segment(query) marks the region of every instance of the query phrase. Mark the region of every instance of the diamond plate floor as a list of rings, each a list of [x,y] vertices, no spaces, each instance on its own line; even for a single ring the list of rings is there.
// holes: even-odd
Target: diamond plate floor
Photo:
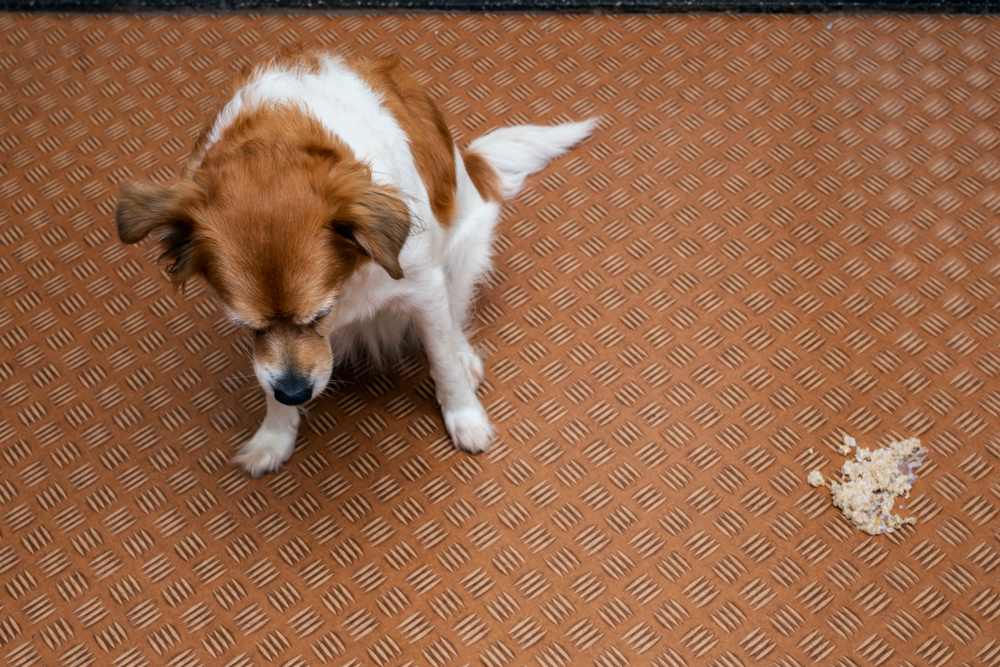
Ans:
[[[985,17],[232,16],[5,16],[0,19],[0,654],[6,665],[232,665],[625,666],[1000,665],[1000,483],[996,473],[1000,411],[1000,223],[1000,21]],[[118,245],[110,222],[118,186],[129,179],[173,179],[222,82],[247,60],[299,41],[373,53],[400,52],[440,103],[462,143],[499,124],[606,116],[595,139],[545,172],[504,213],[494,276],[479,306],[477,341],[489,354],[483,398],[502,438],[487,456],[455,453],[445,436],[422,356],[381,373],[360,367],[314,409],[287,470],[255,482],[227,462],[262,418],[262,396],[248,376],[247,342],[202,290],[175,295],[139,250]],[[872,538],[854,531],[805,480],[808,470],[839,468],[835,445],[846,431],[868,444],[919,434],[935,452],[907,506],[920,523],[890,537]]]

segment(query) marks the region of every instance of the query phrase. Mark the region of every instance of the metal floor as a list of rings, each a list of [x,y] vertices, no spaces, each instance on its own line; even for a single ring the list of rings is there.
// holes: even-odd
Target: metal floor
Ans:
[[[96,16],[2,15],[0,36],[0,662],[14,666],[264,665],[591,666],[1000,665],[1000,483],[995,469],[1000,451],[1000,260],[1000,21],[985,17],[811,16]],[[287,469],[259,481],[227,463],[263,417],[262,393],[248,376],[247,343],[204,290],[175,294],[140,249],[121,247],[110,224],[118,187],[131,179],[173,179],[223,82],[246,62],[299,42],[376,54],[399,51],[438,101],[462,144],[497,125],[605,116],[596,137],[542,174],[505,210],[492,278],[478,307],[478,343],[488,356],[483,400],[501,435],[490,454],[475,457],[452,451],[421,354],[385,371],[353,369],[342,386],[315,405]],[[805,480],[809,470],[840,468],[835,446],[846,432],[867,446],[918,435],[935,451],[906,507],[919,523],[891,536],[872,538],[853,530]]]

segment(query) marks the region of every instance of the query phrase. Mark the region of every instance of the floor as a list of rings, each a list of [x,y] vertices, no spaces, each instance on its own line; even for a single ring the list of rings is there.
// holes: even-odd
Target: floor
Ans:
[[[987,17],[899,16],[122,16],[0,15],[0,659],[12,666],[375,665],[590,666],[1000,665],[1000,477],[1000,293],[1000,20]],[[604,116],[596,137],[537,177],[504,211],[494,273],[477,308],[477,343],[488,357],[483,399],[501,435],[490,453],[476,457],[453,451],[435,406],[425,358],[417,354],[389,369],[352,368],[314,408],[286,470],[253,481],[227,462],[262,419],[263,397],[249,374],[246,339],[198,286],[176,294],[141,249],[120,246],[110,225],[117,191],[126,181],[174,179],[222,83],[246,62],[299,42],[365,53],[400,52],[440,104],[461,144],[498,125]],[[805,476],[841,467],[836,445],[846,433],[868,446],[919,435],[934,452],[904,510],[919,522],[893,535],[870,537],[854,530]]]

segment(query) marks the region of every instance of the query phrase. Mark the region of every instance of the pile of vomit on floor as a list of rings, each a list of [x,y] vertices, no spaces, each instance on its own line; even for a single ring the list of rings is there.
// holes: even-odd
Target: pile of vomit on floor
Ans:
[[[904,525],[916,524],[914,517],[903,518],[892,513],[897,495],[907,497],[916,479],[915,471],[926,461],[929,451],[921,445],[919,439],[913,438],[891,443],[886,447],[874,450],[858,447],[855,439],[845,435],[843,444],[838,447],[839,453],[846,456],[854,450],[854,460],[845,461],[840,471],[841,483],[829,480],[833,504],[840,509],[845,517],[860,530],[871,535],[875,535],[892,532]],[[818,471],[812,471],[806,480],[813,486],[825,485],[823,475]]]

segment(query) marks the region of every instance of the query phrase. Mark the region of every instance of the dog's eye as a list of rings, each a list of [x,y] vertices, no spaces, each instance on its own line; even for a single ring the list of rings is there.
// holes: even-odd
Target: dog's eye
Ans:
[[[265,331],[265,329],[256,327],[240,320],[234,320],[234,323],[240,327],[249,331],[256,336],[262,335]]]
[[[308,327],[317,323],[331,313],[334,307],[332,306],[315,315],[307,324]]]

